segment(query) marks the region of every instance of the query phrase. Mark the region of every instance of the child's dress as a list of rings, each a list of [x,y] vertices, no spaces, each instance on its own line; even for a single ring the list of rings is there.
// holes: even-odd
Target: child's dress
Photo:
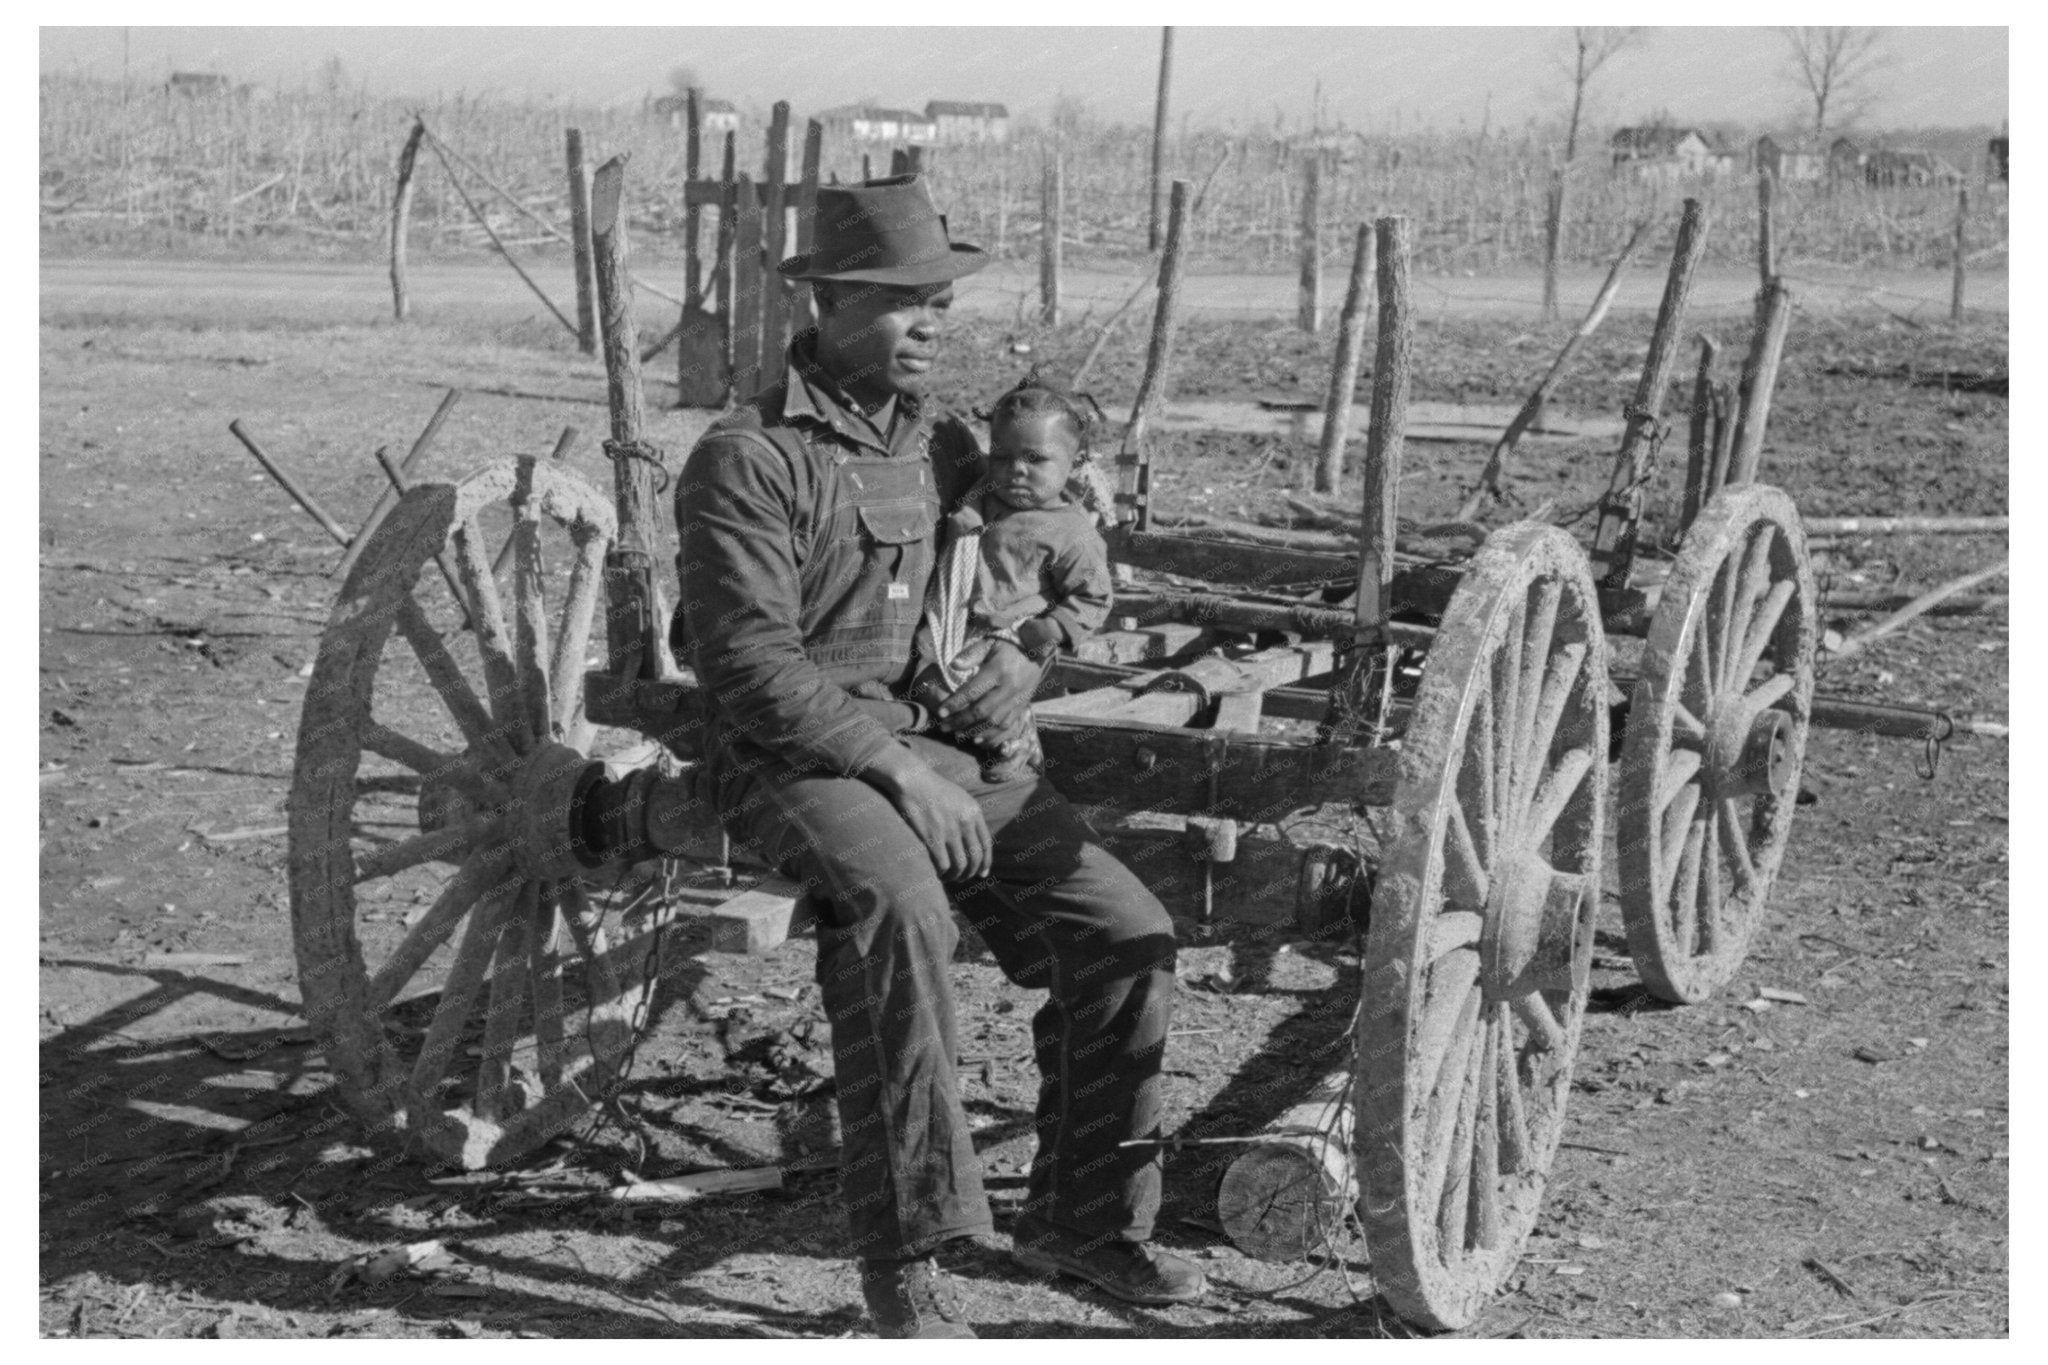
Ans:
[[[1100,627],[1107,616],[1113,593],[1106,547],[1089,508],[1070,500],[1046,509],[1015,509],[991,494],[950,514],[919,637],[919,658],[929,661],[912,685],[912,699],[931,706],[944,699],[975,673],[997,639],[1021,645],[1016,629],[1027,620],[1042,619],[1057,627],[1059,642],[1072,649]],[[1043,768],[1042,750],[1027,711],[1022,734],[1012,737],[983,765],[984,780],[1000,783]]]

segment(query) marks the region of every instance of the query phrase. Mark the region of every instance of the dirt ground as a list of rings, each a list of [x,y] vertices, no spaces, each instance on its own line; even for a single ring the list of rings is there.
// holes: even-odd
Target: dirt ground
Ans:
[[[44,1336],[860,1336],[867,1330],[816,1115],[826,1053],[807,937],[759,958],[706,953],[686,933],[621,1103],[510,1173],[423,1170],[362,1143],[298,1014],[281,825],[306,677],[334,592],[335,548],[228,435],[236,416],[351,528],[379,491],[373,448],[405,449],[449,385],[466,391],[425,471],[453,479],[491,456],[547,450],[564,424],[582,431],[569,464],[604,488],[602,372],[535,311],[443,299],[424,322],[322,321],[286,277],[264,290],[227,266],[177,266],[178,287],[128,291],[117,269],[81,289],[69,265],[46,261],[40,320],[39,1317]],[[1923,781],[1919,745],[1823,730],[1812,740],[1790,854],[1745,967],[1713,1002],[1667,1009],[1638,989],[1614,904],[1606,906],[1565,1141],[1521,1269],[1467,1336],[1999,1336],[2008,1331],[2008,772],[2005,740],[1961,737]],[[1795,320],[1764,463],[1809,515],[2006,512],[2008,335],[2002,307],[1959,327],[1849,291]],[[1168,1131],[1244,1134],[1339,1057],[1358,992],[1358,944],[1245,926],[1187,933],[1169,1075]],[[983,1335],[1348,1337],[1407,1334],[1374,1291],[1369,1248],[1355,1239],[1324,1264],[1269,1264],[1240,1255],[1215,1225],[1216,1148],[1171,1156],[1160,1239],[1202,1260],[1215,1290],[1199,1305],[1145,1310],[989,1263],[961,1267],[968,1306]],[[2008,618],[2002,609],[1922,620],[1823,672],[1822,691],[2006,719]],[[1029,1000],[970,942],[958,966],[970,1109],[1004,1232],[1030,1155]],[[1307,481],[1313,450],[1281,437],[1166,435],[1153,485],[1161,513],[1270,520]],[[1424,316],[1416,340],[1416,399],[1515,403],[1547,365],[1566,328],[1481,309]],[[1193,317],[1183,329],[1173,391],[1187,397],[1320,399],[1333,343],[1268,320]],[[962,318],[941,385],[951,399],[984,403],[1034,360],[1067,371],[1093,341],[1093,326],[1048,334],[996,311]],[[1838,542],[1819,564],[1824,589],[1930,584],[2003,555],[1999,539],[1871,537]],[[1509,511],[1549,500],[1568,519],[1605,484],[1609,450],[1589,442],[1530,440],[1509,487]],[[1624,308],[1579,359],[1553,407],[1612,417],[1632,390],[1650,320]],[[790,1168],[783,1190],[648,1207],[605,1198],[614,1179],[774,1161]],[[1404,515],[1447,517],[1485,455],[1484,446],[1414,442],[1402,485]],[[1112,413],[1129,410],[1143,320],[1126,320],[1089,385]],[[660,361],[649,370],[650,436],[679,459],[706,416],[674,411]],[[447,1257],[380,1281],[347,1269],[358,1257],[434,1239]],[[1651,498],[1652,525],[1668,524],[1678,479],[1667,467]],[[1726,309],[1708,320],[1738,355],[1747,329]],[[161,965],[161,954],[231,954],[233,966]],[[1824,610],[1844,634],[1872,618]],[[1758,1008],[1763,986],[1805,999]]]

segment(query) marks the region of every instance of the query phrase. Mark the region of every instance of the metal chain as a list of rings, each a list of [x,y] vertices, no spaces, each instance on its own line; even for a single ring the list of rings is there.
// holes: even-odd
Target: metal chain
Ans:
[[[654,491],[658,495],[665,492],[670,485],[671,476],[664,462],[664,453],[659,446],[644,440],[625,442],[608,439],[602,443],[605,454],[614,461],[627,460],[640,460],[653,466],[657,480]]]

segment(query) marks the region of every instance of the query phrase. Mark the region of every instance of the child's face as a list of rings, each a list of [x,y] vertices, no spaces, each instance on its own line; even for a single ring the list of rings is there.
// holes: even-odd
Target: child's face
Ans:
[[[992,430],[989,481],[993,492],[1009,506],[1023,511],[1058,506],[1079,454],[1079,441],[1069,421],[1057,412],[1023,412],[1001,418]]]

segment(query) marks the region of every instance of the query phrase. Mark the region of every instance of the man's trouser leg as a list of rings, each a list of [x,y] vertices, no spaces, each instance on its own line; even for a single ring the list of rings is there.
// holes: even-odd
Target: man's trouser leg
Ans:
[[[957,934],[928,853],[885,797],[858,780],[800,775],[770,760],[720,793],[731,832],[831,903],[819,931],[818,977],[832,1027],[844,1141],[841,1170],[857,1255],[908,1255],[953,1236],[990,1230],[986,1202],[957,1091],[953,998],[948,969]],[[1159,1204],[1161,1153],[1154,1147],[1123,1148],[1123,1140],[1158,1135],[1163,1051],[1170,1017],[1174,953],[1171,921],[1150,891],[1098,843],[1070,805],[1040,778],[990,785],[981,781],[979,752],[910,736],[913,752],[979,800],[996,842],[990,881],[955,889],[961,906],[1012,981],[1050,992],[1032,1028],[1041,1084],[1027,1213],[1080,1234],[1146,1240]]]
[[[1012,981],[1049,992],[1033,1021],[1034,1054],[1042,1077],[1035,1121],[1038,1144],[1023,1213],[1028,1220],[1091,1238],[1148,1241],[1160,1200],[1162,1151],[1156,1146],[1123,1147],[1124,1141],[1159,1135],[1163,1058],[1172,1007],[1175,949],[1171,918],[1143,883],[1099,843],[1071,805],[1044,779],[1033,775],[993,785],[981,780],[981,753],[915,738],[919,755],[978,799],[995,836],[994,874],[987,882],[956,889],[955,900]]]
[[[855,1256],[900,1257],[921,1254],[947,1238],[993,1231],[979,1165],[956,1090],[957,1039],[950,966],[958,935],[944,890],[924,846],[885,797],[862,781],[797,773],[770,759],[722,792],[720,804],[731,832],[810,890],[821,906],[816,973],[832,1032],[836,1089],[843,1130],[841,1177]]]

